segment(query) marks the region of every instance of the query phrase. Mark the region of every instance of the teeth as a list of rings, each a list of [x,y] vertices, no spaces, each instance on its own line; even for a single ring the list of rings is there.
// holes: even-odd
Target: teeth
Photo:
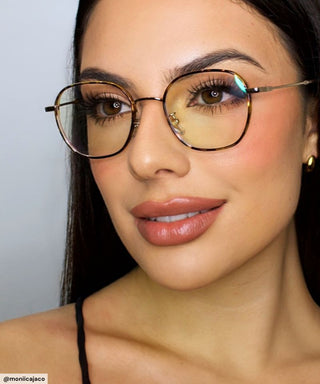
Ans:
[[[208,212],[208,210],[201,210],[203,211],[199,211],[182,214],[178,215],[168,216],[152,217],[148,219],[148,220],[156,222],[163,222],[168,223],[183,220],[194,216],[198,214],[202,214],[203,213]]]

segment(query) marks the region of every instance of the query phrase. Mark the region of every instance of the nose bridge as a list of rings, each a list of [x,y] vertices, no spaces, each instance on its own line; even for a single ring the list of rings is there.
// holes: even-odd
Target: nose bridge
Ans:
[[[136,131],[140,124],[141,116],[141,110],[140,113],[137,107],[136,108],[137,103],[141,102],[142,101],[158,101],[162,103],[163,109],[165,116],[166,119],[174,134],[179,137],[184,134],[184,132],[183,128],[181,128],[180,124],[180,120],[176,117],[176,112],[172,112],[168,116],[166,110],[164,103],[166,98],[152,97],[142,97],[144,98],[140,98],[133,100],[137,114],[133,123],[134,128],[133,137],[136,135]]]
[[[141,116],[142,111],[137,108],[137,104],[140,102],[147,101],[157,101],[163,103],[164,101],[164,99],[163,98],[155,97],[144,97],[140,98],[133,100],[136,112],[136,114],[134,122],[133,121],[134,127],[134,131],[133,136],[137,135],[136,134],[136,131],[140,124]]]
[[[189,168],[189,164],[185,157],[184,153],[174,139],[171,138],[170,129],[166,130],[159,130],[159,124],[169,123],[168,119],[163,110],[163,117],[160,117],[160,110],[156,111],[151,107],[150,113],[146,112],[142,119],[142,109],[136,107],[137,115],[134,123],[134,130],[132,138],[134,139],[129,148],[128,155],[128,162],[130,171],[138,180],[147,180],[166,175],[174,174],[181,176],[187,173]],[[163,107],[164,98],[154,97],[145,97],[134,100],[135,105],[140,102],[153,101],[161,102]]]
[[[134,100],[134,105],[136,106],[136,110],[138,113],[139,118],[136,119],[136,125],[139,120],[140,120],[141,114],[141,110],[139,111],[137,107],[137,105],[139,102],[148,101],[157,101],[163,103],[164,99],[163,98],[155,97],[143,97]]]

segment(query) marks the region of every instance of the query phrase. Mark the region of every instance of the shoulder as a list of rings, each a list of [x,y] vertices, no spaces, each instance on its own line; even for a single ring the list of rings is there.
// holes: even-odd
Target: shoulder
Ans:
[[[52,377],[59,377],[59,381],[66,371],[75,373],[73,374],[79,377],[77,381],[79,383],[80,375],[78,364],[77,341],[77,328],[75,318],[75,310],[74,305],[68,305],[57,309],[4,322],[0,324],[0,352],[1,372],[24,373],[36,372],[39,373],[47,373]]]

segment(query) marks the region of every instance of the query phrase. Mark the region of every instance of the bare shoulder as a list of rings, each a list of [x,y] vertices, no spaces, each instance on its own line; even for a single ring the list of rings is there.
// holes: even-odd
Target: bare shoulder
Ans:
[[[59,377],[59,383],[66,374],[69,382],[73,382],[70,378],[72,374],[76,377],[75,382],[79,382],[80,378],[77,358],[77,330],[75,318],[75,306],[71,304],[57,309],[4,322],[0,324],[0,359],[2,372],[23,373],[48,373],[51,377]]]

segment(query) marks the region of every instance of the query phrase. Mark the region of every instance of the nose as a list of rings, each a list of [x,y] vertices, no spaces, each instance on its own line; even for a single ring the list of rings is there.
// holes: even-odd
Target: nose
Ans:
[[[136,100],[136,104],[138,109],[139,121],[136,125],[136,131],[127,149],[128,157],[128,166],[131,173],[137,180],[144,181],[168,177],[183,177],[190,171],[190,165],[188,153],[191,150],[186,147],[175,137],[168,124],[163,108],[162,99],[156,98],[144,98]]]

